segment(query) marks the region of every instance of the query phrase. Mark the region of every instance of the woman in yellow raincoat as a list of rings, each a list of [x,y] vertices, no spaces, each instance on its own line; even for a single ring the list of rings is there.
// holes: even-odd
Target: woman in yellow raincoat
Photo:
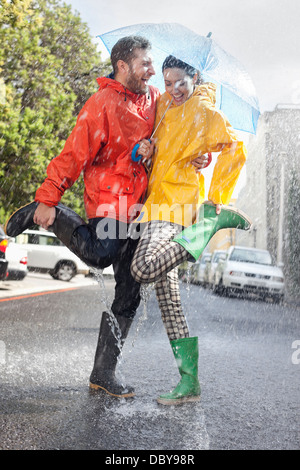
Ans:
[[[163,72],[166,91],[159,100],[156,119],[156,125],[160,122],[155,135],[156,140],[146,201],[136,221],[145,226],[133,259],[131,270],[133,277],[140,283],[154,283],[162,317],[173,352],[179,366],[181,380],[174,390],[159,397],[158,402],[164,404],[177,404],[182,402],[200,400],[200,386],[198,378],[198,337],[189,337],[189,329],[181,306],[177,266],[185,260],[197,259],[214,233],[221,228],[231,227],[247,229],[250,225],[247,217],[235,210],[221,205],[228,204],[242,168],[246,160],[246,151],[243,143],[239,141],[228,120],[215,106],[215,97],[216,87],[212,84],[199,84],[199,73],[189,65],[169,55],[163,63]],[[197,172],[191,162],[209,152],[220,152],[213,173],[208,195],[209,203],[201,206],[202,217],[197,221],[200,206],[203,202],[205,193],[204,178],[201,172]],[[140,141],[140,154],[144,157],[149,156],[149,141]]]

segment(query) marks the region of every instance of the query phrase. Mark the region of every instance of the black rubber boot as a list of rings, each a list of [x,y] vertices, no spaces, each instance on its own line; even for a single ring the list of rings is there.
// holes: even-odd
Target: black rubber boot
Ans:
[[[36,209],[38,205],[38,202],[32,202],[28,204],[15,211],[6,222],[4,229],[6,234],[11,237],[16,237],[27,229],[28,229],[34,226],[33,217]]]
[[[99,269],[103,269],[108,266],[113,262],[113,255],[106,248],[104,242],[97,238],[96,230],[84,221],[76,212],[60,203],[55,206],[56,216],[54,223],[49,228],[63,243],[85,263],[89,266]],[[33,221],[34,214],[39,202],[32,202],[14,212],[5,224],[5,231],[10,237],[15,237],[29,228],[35,225]]]
[[[57,237],[70,249],[75,252],[72,246],[73,242],[73,236],[74,232],[78,227],[83,226],[87,226],[86,222],[75,212],[71,209],[67,207],[60,203],[55,207],[56,211],[56,217],[54,222],[49,228],[49,230],[54,232]]]
[[[56,217],[53,224],[50,228],[61,241],[87,265],[99,269],[103,269],[112,264],[114,257],[114,253],[110,253],[105,246],[105,241],[99,239],[94,227],[88,224],[75,212],[71,209],[59,203],[56,207]]]
[[[70,244],[74,230],[80,226],[87,225],[86,223],[76,212],[60,203],[55,207],[56,211],[56,217],[54,223],[49,229],[54,232],[63,243],[68,247]],[[36,224],[33,221],[34,214],[38,206],[39,202],[31,202],[14,212],[7,221],[5,225],[5,231],[8,236],[15,237]]]
[[[103,390],[108,394],[117,398],[127,398],[135,396],[133,388],[125,386],[119,382],[115,375],[116,368],[123,345],[133,320],[119,315],[110,315],[106,312],[103,312],[101,320],[99,335],[95,356],[94,367],[90,377],[90,388],[94,390]]]

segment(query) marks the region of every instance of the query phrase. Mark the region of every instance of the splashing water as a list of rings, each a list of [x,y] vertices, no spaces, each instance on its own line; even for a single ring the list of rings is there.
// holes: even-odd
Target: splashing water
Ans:
[[[109,300],[107,295],[104,276],[103,275],[103,270],[94,268],[91,269],[100,288],[101,300],[104,305],[106,310],[109,315],[109,324],[111,328],[113,334],[117,342],[120,353],[118,357],[118,372],[119,378],[124,388],[127,388],[124,384],[124,378],[119,371],[120,371],[123,360],[123,356],[122,351],[123,347],[122,340],[122,334],[117,320],[111,309]],[[152,292],[154,284],[142,284],[141,287],[141,298],[143,305],[143,312],[138,321],[134,336],[131,343],[132,347],[129,352],[132,352],[132,348],[134,348],[138,335],[143,324],[148,319],[148,315],[147,304]]]
[[[103,270],[95,268],[92,268],[92,271],[99,286],[100,287],[101,301],[105,306],[105,309],[109,316],[109,324],[111,328],[113,335],[117,342],[117,346],[120,352],[118,356],[118,362],[119,370],[122,363],[123,358],[122,351],[122,333],[117,320],[111,309],[105,286],[105,282],[103,274]],[[120,375],[120,379],[123,386],[125,388],[124,382],[124,378]]]
[[[147,304],[150,297],[153,286],[153,284],[142,284],[141,287],[141,298],[143,305],[143,313],[139,319],[138,322],[134,337],[132,341],[132,346],[133,348],[141,327],[143,323],[147,320],[148,316]]]
[[[190,296],[191,280],[191,266],[189,263],[186,270],[186,285],[187,297],[189,300]]]
[[[101,298],[101,302],[104,304],[107,311],[110,312],[111,308],[110,310],[109,302],[106,291],[105,286],[104,278],[103,274],[103,270],[95,268],[91,268],[91,270],[100,288]]]

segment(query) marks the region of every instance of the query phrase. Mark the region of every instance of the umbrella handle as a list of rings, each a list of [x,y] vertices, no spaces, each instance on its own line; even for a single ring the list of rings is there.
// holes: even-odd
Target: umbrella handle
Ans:
[[[134,147],[131,154],[132,160],[135,162],[139,162],[141,160],[142,156],[142,155],[137,154],[138,150],[140,146],[140,145],[138,142]],[[149,142],[151,142],[150,138],[149,140],[148,138]]]
[[[131,156],[133,161],[136,162],[140,161],[140,160],[142,157],[142,155],[138,155],[137,153],[140,146],[140,145],[138,142],[134,147],[132,151],[132,152]]]

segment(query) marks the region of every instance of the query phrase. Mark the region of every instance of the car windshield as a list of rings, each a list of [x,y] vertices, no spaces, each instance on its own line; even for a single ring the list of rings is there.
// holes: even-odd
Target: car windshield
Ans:
[[[63,246],[62,242],[55,236],[49,236],[44,234],[36,233],[22,233],[16,237],[16,242],[20,244],[42,245],[43,246]]]
[[[255,251],[244,249],[234,249],[230,256],[229,260],[236,261],[254,263],[266,265],[270,265],[272,264],[272,260],[270,254],[266,251]]]
[[[221,253],[216,253],[214,254],[212,262],[216,263],[217,262],[223,257],[224,259],[224,253],[223,253],[219,252]]]

